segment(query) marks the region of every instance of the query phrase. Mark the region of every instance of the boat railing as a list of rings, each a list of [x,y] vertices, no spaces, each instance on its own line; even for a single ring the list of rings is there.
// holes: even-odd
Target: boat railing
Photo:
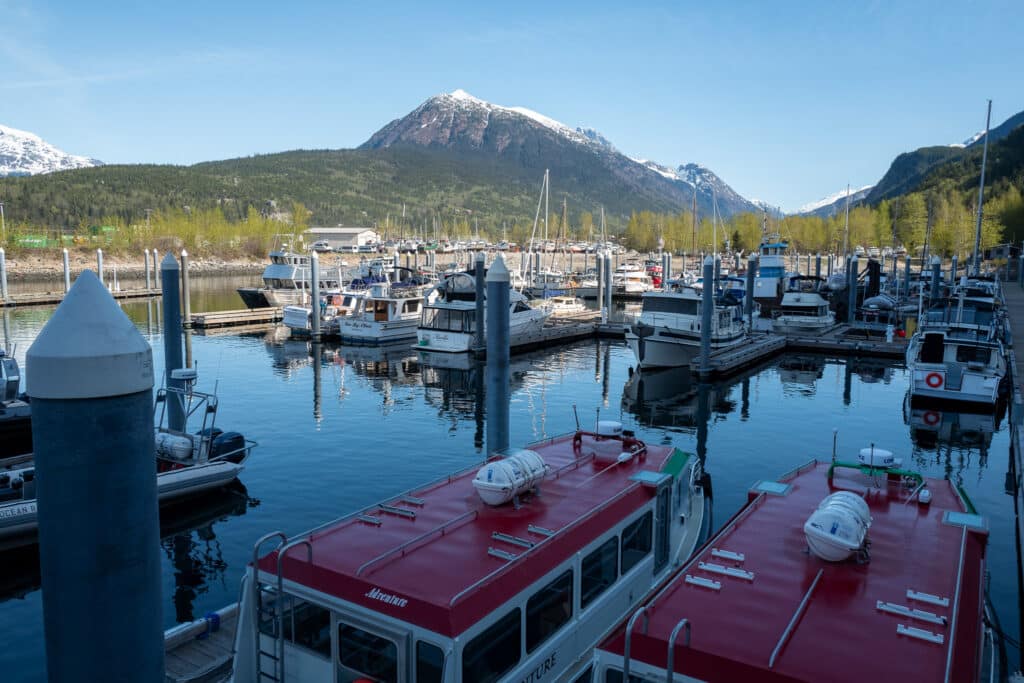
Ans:
[[[960,548],[956,582],[949,631],[949,641],[945,666],[944,683],[948,683],[951,679],[952,665],[952,661],[954,650],[956,632],[962,589],[963,568],[965,556],[968,528],[966,524],[963,527]]]
[[[631,649],[631,640],[633,631],[636,623],[639,618],[643,617],[643,634],[646,635],[649,622],[649,616],[647,613],[650,605],[646,604],[637,608],[633,613],[627,623],[624,636],[623,674],[622,680],[627,683],[630,679]]]
[[[666,683],[673,683],[675,670],[675,644],[680,630],[685,629],[684,647],[690,647],[691,630],[691,626],[687,618],[682,618],[676,625],[671,633],[668,643],[666,674]]]
[[[478,518],[478,510],[469,510],[448,521],[442,523],[390,549],[363,563],[356,571],[355,575],[360,576],[368,568],[393,556],[397,553],[404,557],[409,550],[416,544],[426,540],[437,534],[444,535],[456,525],[462,522],[466,522]]]

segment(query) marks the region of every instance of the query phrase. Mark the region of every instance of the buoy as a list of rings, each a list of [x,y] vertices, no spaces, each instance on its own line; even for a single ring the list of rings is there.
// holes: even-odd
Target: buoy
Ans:
[[[942,387],[944,379],[941,373],[936,372],[932,372],[926,375],[925,381],[928,387],[935,389]]]

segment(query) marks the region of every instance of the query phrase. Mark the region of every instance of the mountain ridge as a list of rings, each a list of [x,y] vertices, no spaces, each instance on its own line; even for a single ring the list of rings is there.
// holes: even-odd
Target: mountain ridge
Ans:
[[[42,174],[71,169],[93,167],[103,164],[99,160],[77,155],[70,154],[45,141],[39,136],[33,133],[0,124],[0,177]]]

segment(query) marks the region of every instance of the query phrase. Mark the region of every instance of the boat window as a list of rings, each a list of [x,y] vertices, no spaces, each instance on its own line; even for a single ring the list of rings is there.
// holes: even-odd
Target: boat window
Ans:
[[[382,683],[397,683],[398,655],[396,644],[388,639],[347,624],[340,623],[338,633],[339,661],[341,668],[340,683],[351,683],[369,677]]]
[[[440,648],[433,644],[421,640],[416,643],[416,674],[415,679],[416,683],[443,683],[444,653]]]
[[[573,595],[573,573],[570,569],[541,589],[528,600],[526,611],[526,653],[532,652],[561,628],[572,617]]]
[[[924,363],[942,363],[944,352],[944,338],[942,334],[938,334],[931,333],[925,335],[924,341],[919,356],[920,361]]]
[[[643,298],[643,312],[657,312],[690,315],[697,315],[699,301],[691,299],[684,299],[673,297],[649,296]]]
[[[283,626],[285,640],[293,644],[301,646],[328,658],[331,654],[330,621],[329,611],[317,605],[285,594],[284,601]],[[273,616],[275,609],[271,607],[276,597],[271,593],[265,593],[263,597],[265,608],[261,612],[259,627],[261,632],[272,637],[276,637],[277,623]]]
[[[521,609],[515,608],[498,621],[471,640],[464,648],[462,658],[462,680],[480,683],[493,683],[519,662],[521,651]]]
[[[957,362],[966,363],[975,363],[988,364],[991,356],[991,348],[987,347],[980,347],[965,345],[957,346],[956,355]]]
[[[649,510],[643,516],[626,527],[622,534],[621,571],[623,576],[638,563],[651,551],[652,533],[652,514]]]
[[[584,672],[574,679],[573,683],[591,683],[593,672],[593,665],[590,665]]]
[[[513,309],[513,313],[518,313],[531,310],[529,306],[525,302],[521,301],[517,301]]]
[[[623,673],[621,670],[608,668],[605,674],[604,683],[623,683]],[[640,676],[630,674],[629,679],[629,683],[648,683],[646,679]]]
[[[405,311],[411,314],[419,311],[420,300],[410,300],[405,303]]]
[[[598,596],[614,583],[617,578],[618,562],[618,536],[610,539],[596,550],[582,559],[581,566],[581,594],[580,598],[581,608],[585,608]]]

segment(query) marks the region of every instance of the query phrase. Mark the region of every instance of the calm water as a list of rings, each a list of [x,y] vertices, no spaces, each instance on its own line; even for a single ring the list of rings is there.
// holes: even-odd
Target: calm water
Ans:
[[[255,539],[274,528],[290,535],[481,459],[485,420],[481,370],[470,367],[438,367],[407,349],[371,350],[322,345],[316,362],[310,345],[273,331],[259,334],[192,335],[191,344],[203,389],[217,388],[220,399],[218,424],[260,442],[236,490],[179,506],[165,518],[163,548],[164,625],[195,618],[237,599],[239,580]],[[924,413],[903,408],[908,381],[904,367],[881,362],[794,355],[762,366],[724,384],[696,386],[681,372],[631,374],[632,356],[622,342],[585,342],[544,353],[513,357],[511,428],[513,445],[574,429],[573,404],[586,424],[597,417],[619,419],[644,439],[706,453],[706,468],[713,476],[715,525],[722,523],[745,502],[747,488],[757,479],[771,479],[812,457],[829,458],[837,428],[840,454],[849,457],[871,443],[894,451],[910,465],[932,476],[949,476],[963,485],[991,526],[989,562],[992,595],[1005,631],[1019,634],[1018,593],[1013,499],[1004,492],[1009,446],[1005,419],[941,412],[936,427],[924,427]],[[3,681],[34,681],[43,678],[43,646],[38,567],[33,550],[0,555],[0,669]],[[32,308],[7,311],[4,324],[24,370],[24,353],[53,309]],[[192,310],[242,307],[232,289],[250,279],[199,280]],[[153,346],[158,373],[162,366],[162,343],[157,302],[135,301],[123,307]],[[1017,652],[1009,652],[1012,665],[1019,663]]]

